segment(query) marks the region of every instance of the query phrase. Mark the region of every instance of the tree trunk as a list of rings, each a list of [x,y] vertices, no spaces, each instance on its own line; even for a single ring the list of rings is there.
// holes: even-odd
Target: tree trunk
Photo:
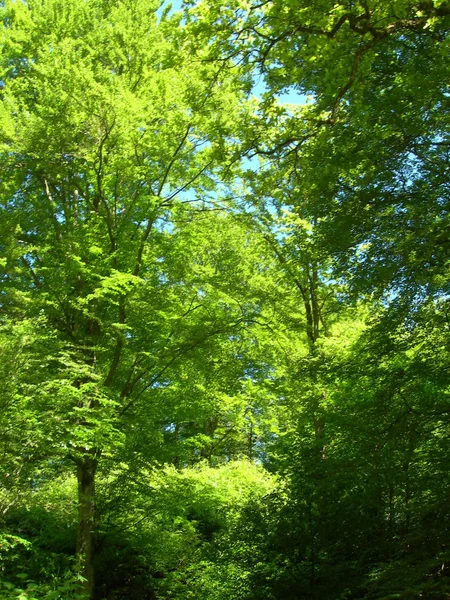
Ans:
[[[95,582],[94,563],[94,545],[95,541],[94,537],[95,525],[95,474],[97,466],[97,459],[88,456],[84,456],[77,464],[78,498],[78,521],[77,544],[76,548],[78,563],[82,574],[85,579],[81,587],[89,600],[94,599],[94,586]]]

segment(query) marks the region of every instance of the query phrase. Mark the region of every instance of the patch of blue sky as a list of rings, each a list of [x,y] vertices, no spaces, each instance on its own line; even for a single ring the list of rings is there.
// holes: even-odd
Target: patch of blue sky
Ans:
[[[276,94],[275,97],[281,104],[304,105],[311,101],[309,97],[301,93],[293,87],[287,89],[284,93],[280,94]],[[268,89],[262,79],[259,79],[255,84],[253,88],[253,93],[257,98],[262,99],[263,94],[267,93]]]
[[[300,106],[311,103],[313,101],[311,96],[308,96],[302,93],[293,86],[289,86],[283,93],[275,94],[275,98],[282,104],[290,104]],[[258,99],[262,99],[263,94],[267,93],[269,90],[265,83],[263,76],[259,74],[253,86],[253,93]]]

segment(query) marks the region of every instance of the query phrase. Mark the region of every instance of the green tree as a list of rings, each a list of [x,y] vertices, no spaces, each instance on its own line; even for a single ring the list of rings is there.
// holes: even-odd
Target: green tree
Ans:
[[[422,294],[446,293],[447,264],[448,130],[448,39],[450,8],[447,2],[416,2],[405,0],[392,3],[364,2],[332,2],[327,0],[319,3],[274,1],[257,3],[228,2],[224,10],[215,3],[200,3],[192,9],[192,26],[202,41],[209,44],[211,59],[241,61],[252,79],[263,76],[267,90],[260,107],[260,115],[245,132],[244,150],[248,153],[258,153],[272,159],[277,169],[282,163],[302,191],[297,200],[317,223],[327,249],[335,255],[343,273],[352,279],[357,289],[382,294],[389,287],[402,291],[409,300]],[[280,106],[276,96],[292,89],[308,100],[304,106]]]
[[[174,230],[176,219],[195,218],[195,211],[186,207],[197,205],[200,214],[215,204],[217,176],[227,167],[227,146],[244,108],[239,105],[238,81],[223,76],[214,66],[202,65],[190,54],[178,32],[179,17],[156,19],[157,2],[89,3],[74,2],[6,2],[2,7],[1,111],[2,141],[1,215],[2,229],[2,323],[7,330],[24,318],[36,325],[26,350],[33,355],[33,362],[20,370],[25,390],[18,391],[18,402],[33,415],[48,460],[76,462],[78,485],[78,531],[77,552],[84,565],[85,591],[92,597],[94,582],[95,478],[100,460],[123,443],[122,420],[134,405],[151,406],[152,389],[164,386],[171,367],[211,337],[231,332],[243,320],[239,313],[208,299],[208,319],[200,317],[195,298],[202,292],[197,278],[187,281],[183,261],[195,255],[192,248],[168,249],[178,241]]]

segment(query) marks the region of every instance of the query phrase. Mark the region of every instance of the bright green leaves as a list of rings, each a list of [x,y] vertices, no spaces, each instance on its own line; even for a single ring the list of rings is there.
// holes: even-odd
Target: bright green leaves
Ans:
[[[298,202],[322,222],[317,229],[324,242],[355,282],[355,288],[380,292],[388,286],[419,294],[423,280],[422,273],[429,268],[437,275],[435,289],[444,289],[439,273],[445,270],[445,251],[431,233],[433,217],[446,211],[445,194],[448,185],[446,150],[448,146],[447,101],[448,60],[442,61],[448,52],[448,16],[446,7],[431,2],[416,4],[401,0],[388,5],[377,3],[320,2],[311,7],[309,3],[270,2],[245,8],[233,2],[222,14],[215,5],[210,8],[209,23],[212,33],[212,53],[256,63],[265,77],[268,90],[260,107],[262,122],[245,135],[245,150],[252,148],[262,156],[282,162],[301,190]],[[311,95],[314,101],[307,109],[298,110],[288,118],[272,96],[292,90]],[[371,258],[364,262],[358,255],[360,244],[372,243]]]
[[[78,468],[81,545],[86,547],[96,526],[93,471],[100,479],[99,597],[151,596],[206,599],[369,596],[382,577],[373,565],[402,552],[420,562],[423,542],[432,556],[446,543],[448,515],[438,499],[447,493],[448,342],[446,297],[448,285],[448,51],[444,3],[306,2],[200,2],[183,13],[158,19],[159,4],[149,0],[114,2],[48,0],[3,3],[0,69],[0,267],[0,337],[1,508],[14,532],[25,511],[32,546],[58,541],[66,558],[73,550],[74,503],[67,481],[60,478],[50,492],[48,477]],[[42,598],[76,596],[77,586],[65,561],[59,583],[22,585],[14,558],[3,594],[40,594]],[[306,105],[282,104],[275,95],[291,89],[311,95]],[[29,549],[7,533],[2,551],[21,558]],[[267,88],[260,101],[249,98],[252,82],[263,75]],[[432,519],[437,542],[427,539],[421,519]],[[52,512],[66,511],[52,538]],[[372,292],[391,306],[385,313],[372,303]],[[255,462],[283,474],[283,486]],[[349,306],[350,289],[368,304]],[[50,575],[34,567],[37,580],[48,582]],[[370,585],[357,572],[373,574]],[[123,570],[127,581],[113,579]],[[384,319],[368,319],[377,310]]]
[[[122,500],[112,517],[118,530],[127,531],[138,539],[141,551],[145,549],[153,558],[148,568],[168,575],[154,582],[159,594],[163,597],[169,593],[177,598],[202,598],[213,600],[237,594],[236,589],[239,579],[244,583],[247,578],[247,569],[242,559],[246,551],[239,535],[243,525],[241,519],[243,513],[262,503],[278,489],[279,482],[262,468],[245,461],[232,461],[219,469],[200,464],[182,471],[169,467],[142,473],[140,478],[133,477],[133,473],[116,473],[117,479],[109,484],[121,486]],[[129,501],[123,503],[125,494]]]
[[[133,461],[133,447],[144,448],[146,464],[155,459],[154,446],[145,442],[161,438],[165,426],[192,409],[184,398],[190,390],[189,379],[198,373],[194,412],[199,423],[215,417],[206,407],[206,374],[210,354],[223,345],[223,354],[230,363],[233,355],[232,336],[246,325],[237,299],[229,300],[243,282],[242,276],[222,286],[228,270],[239,263],[240,252],[236,240],[207,213],[218,202],[219,172],[232,176],[236,132],[245,109],[239,102],[239,74],[231,76],[210,64],[200,63],[178,29],[179,19],[164,19],[158,26],[156,12],[160,4],[146,1],[113,3],[51,0],[19,6],[12,2],[3,7],[1,125],[6,143],[1,148],[2,261],[5,267],[1,300],[6,331],[14,331],[21,320],[34,324],[22,363],[20,346],[10,349],[12,359],[5,364],[6,377],[12,376],[11,390],[3,390],[7,409],[2,416],[7,430],[16,417],[27,422],[27,426],[4,442],[9,472],[17,473],[20,442],[26,441],[31,471],[44,462],[63,470],[77,465],[80,495],[79,549],[90,545],[95,519],[93,502],[87,501],[84,487],[87,471],[120,452]],[[188,222],[208,218],[218,238],[208,237],[215,246],[208,258],[207,226],[189,231]],[[215,394],[219,398],[234,373],[224,380],[215,380]],[[214,266],[214,272],[198,268],[200,254]],[[93,586],[93,577],[88,574],[86,586]]]
[[[112,270],[108,276],[100,279],[98,287],[94,290],[92,294],[80,299],[80,305],[87,305],[94,300],[103,300],[108,299],[109,303],[118,304],[120,297],[129,295],[138,285],[143,283],[139,277],[118,271]],[[98,253],[98,247],[94,247],[94,253]],[[89,250],[92,252],[92,246]]]

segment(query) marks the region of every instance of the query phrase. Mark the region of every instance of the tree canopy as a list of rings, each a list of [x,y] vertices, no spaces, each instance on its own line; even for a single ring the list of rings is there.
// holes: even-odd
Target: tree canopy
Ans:
[[[450,592],[449,366],[450,4],[445,0],[348,1],[190,0],[173,6],[152,0],[6,0],[0,3],[0,465],[0,596],[6,600],[187,600],[337,600],[448,599]]]

